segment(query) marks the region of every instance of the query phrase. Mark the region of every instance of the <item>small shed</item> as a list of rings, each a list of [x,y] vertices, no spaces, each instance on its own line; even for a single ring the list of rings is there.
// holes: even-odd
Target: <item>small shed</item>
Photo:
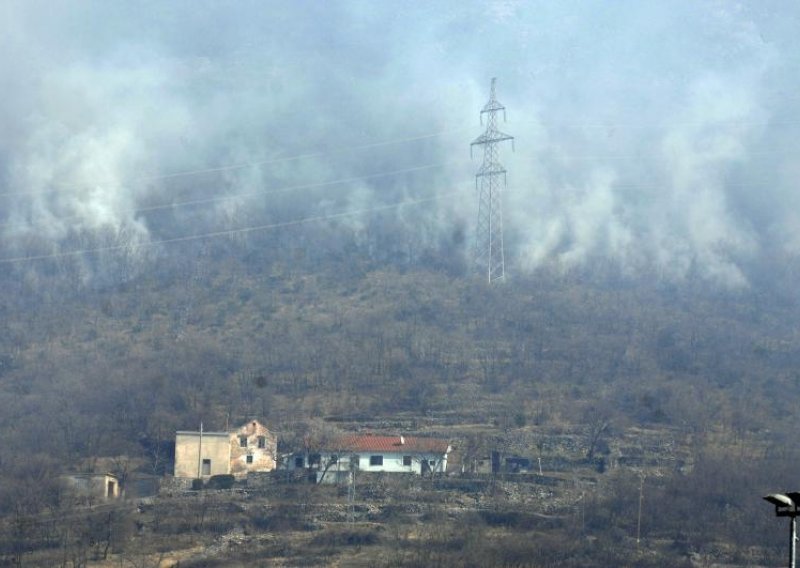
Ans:
[[[76,497],[80,500],[86,500],[90,502],[103,501],[118,499],[121,494],[119,480],[113,473],[76,473],[63,475],[62,479],[70,490],[74,492]]]

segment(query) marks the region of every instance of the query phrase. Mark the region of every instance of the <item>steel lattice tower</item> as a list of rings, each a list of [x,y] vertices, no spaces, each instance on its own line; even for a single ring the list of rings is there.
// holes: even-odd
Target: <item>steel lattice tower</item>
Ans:
[[[476,189],[478,193],[478,210],[474,254],[474,261],[476,269],[481,276],[487,278],[489,283],[505,278],[504,261],[501,189],[506,186],[506,171],[499,162],[498,143],[511,139],[513,148],[513,137],[497,130],[497,113],[502,110],[505,122],[505,107],[496,100],[495,91],[496,78],[491,79],[490,99],[479,113],[483,125],[483,115],[487,116],[485,132],[471,143],[470,152],[475,145],[483,145],[484,155],[482,164],[476,175]]]

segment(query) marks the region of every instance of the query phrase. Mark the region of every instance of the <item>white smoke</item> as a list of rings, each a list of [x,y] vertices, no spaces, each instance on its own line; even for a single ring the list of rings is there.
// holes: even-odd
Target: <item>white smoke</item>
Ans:
[[[766,249],[798,254],[800,247],[795,149],[800,129],[796,115],[799,40],[789,22],[800,16],[800,7],[784,1],[768,5],[686,0],[659,5],[639,2],[487,2],[478,1],[396,7],[373,2],[299,3],[268,9],[261,3],[145,2],[141,5],[9,2],[0,6],[0,60],[5,102],[0,112],[0,170],[3,246],[11,250],[33,235],[58,250],[73,249],[75,235],[120,234],[133,245],[160,238],[150,217],[136,209],[198,197],[232,197],[203,206],[176,209],[172,236],[195,232],[199,218],[219,229],[282,220],[287,216],[370,207],[464,189],[464,196],[397,212],[396,221],[414,237],[431,244],[473,224],[475,203],[469,180],[480,160],[419,176],[259,196],[275,187],[306,184],[468,157],[468,143],[482,132],[476,114],[487,98],[489,79],[498,75],[498,97],[508,108],[508,123],[501,127],[516,137],[517,153],[503,152],[501,160],[509,171],[506,220],[508,258],[530,268],[552,264],[568,269],[605,258],[627,275],[650,269],[679,280],[690,274],[732,286],[747,285],[747,264]],[[163,177],[174,172],[302,155],[315,154],[315,158],[257,165],[212,176]],[[348,152],[349,146],[446,130],[439,138]],[[363,234],[368,217],[344,223]]]

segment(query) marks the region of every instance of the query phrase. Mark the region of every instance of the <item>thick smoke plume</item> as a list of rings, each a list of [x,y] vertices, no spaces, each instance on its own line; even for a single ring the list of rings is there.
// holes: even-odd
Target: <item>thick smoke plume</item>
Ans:
[[[637,1],[457,2],[399,6],[378,2],[237,2],[5,2],[0,8],[0,64],[4,101],[0,111],[0,189],[3,257],[125,243],[135,252],[137,244],[192,233],[200,216],[204,227],[230,228],[417,199],[464,188],[464,195],[397,212],[396,220],[412,237],[436,243],[473,224],[471,177],[479,163],[468,161],[468,144],[481,130],[476,114],[485,101],[490,77],[498,76],[498,97],[510,111],[504,129],[517,137],[517,152],[501,156],[509,172],[506,223],[509,261],[531,269],[550,263],[567,270],[601,260],[632,276],[646,269],[677,280],[692,276],[733,287],[748,286],[750,266],[762,254],[796,256],[800,248],[796,153],[799,130],[798,62],[800,6],[791,2],[677,1],[657,4]],[[425,165],[440,164],[426,171],[274,193],[275,188],[308,185]],[[173,209],[176,222],[167,233],[146,209],[210,196],[217,200]],[[170,174],[238,164],[246,166],[184,176]],[[358,232],[369,222],[367,214],[346,221]],[[437,132],[435,137],[401,141]]]

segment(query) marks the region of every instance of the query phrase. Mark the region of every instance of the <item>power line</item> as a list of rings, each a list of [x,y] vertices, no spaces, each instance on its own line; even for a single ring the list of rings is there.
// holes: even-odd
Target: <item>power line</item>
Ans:
[[[615,154],[602,155],[600,154],[555,154],[554,157],[558,159],[564,159],[577,161],[620,160],[642,159],[643,155],[641,153]],[[784,147],[782,150],[745,150],[743,157],[750,156],[757,156],[786,154],[792,151]],[[727,160],[733,162],[740,158],[733,157]]]
[[[780,120],[752,121],[740,119],[728,119],[712,121],[652,122],[584,122],[556,121],[551,122],[542,120],[523,119],[514,123],[521,125],[529,124],[541,126],[545,128],[552,127],[578,129],[651,129],[655,130],[678,126],[707,126],[711,127],[722,126],[758,127],[775,125],[788,126],[795,126],[800,125],[800,121],[790,120]]]
[[[455,163],[462,163],[461,159],[428,164],[395,170],[379,172],[370,174],[320,182],[287,186],[273,190],[242,193],[217,197],[191,200],[180,202],[166,203],[133,209],[124,210],[119,212],[132,214],[141,213],[148,213],[161,210],[215,203],[262,195],[273,195],[292,192],[303,189],[310,189],[367,180],[438,168]],[[68,221],[82,218],[82,215],[73,215],[68,217],[60,218],[59,221]],[[0,227],[12,226],[16,224],[13,220],[0,223]],[[33,227],[38,223],[32,223]]]
[[[271,190],[240,193],[218,197],[165,203],[138,208],[121,210],[117,213],[124,214],[148,213],[154,211],[228,201],[249,197],[275,195],[306,189],[310,189],[360,181],[443,167],[450,164],[463,163],[459,159],[394,170],[319,182],[286,186]],[[665,184],[652,185],[646,184],[613,184],[613,188],[626,190],[643,189],[655,189],[664,188]],[[722,182],[726,188],[759,187],[752,184]],[[627,159],[634,155],[616,155],[614,156],[599,156],[595,159]],[[575,160],[583,159],[590,160],[594,157],[571,155],[563,156],[559,157]],[[73,215],[66,217],[59,217],[58,221],[68,221],[82,218],[82,215]],[[22,224],[23,222],[5,221],[0,223],[0,228]],[[32,222],[30,226],[35,226],[40,223]]]
[[[32,261],[51,260],[97,253],[157,246],[197,240],[208,239],[295,226],[315,222],[348,217],[399,208],[405,206],[431,202],[442,198],[464,193],[463,189],[444,193],[431,197],[406,201],[374,207],[298,219],[290,221],[225,230],[134,244],[115,245],[48,254],[6,258],[0,258],[0,264],[8,264]]]
[[[60,184],[58,188],[35,191],[6,192],[0,193],[0,197],[37,195],[54,193],[66,188],[86,187],[98,185],[105,185],[118,186],[132,183],[151,182],[187,176],[221,172],[252,167],[324,156],[331,154],[399,144],[430,139],[452,133],[465,131],[466,128],[446,130],[418,136],[392,139],[359,145],[339,148],[285,157],[243,162],[221,166],[180,171],[166,174],[134,178],[127,182],[111,181],[84,182],[68,184]]]
[[[117,213],[124,214],[149,213],[155,211],[207,204],[234,200],[247,197],[277,195],[304,189],[309,189],[347,183],[436,168],[455,163],[461,163],[460,159],[430,164],[395,170],[320,182],[281,187],[273,190],[242,193],[226,196],[160,204],[141,208],[121,210]],[[610,188],[623,191],[666,189],[670,184],[647,184],[613,183]],[[733,183],[722,181],[719,183],[726,188],[734,189],[738,188],[767,189],[769,185],[761,186],[750,183]],[[24,224],[24,221],[8,221],[0,222],[0,228],[11,227]],[[84,218],[80,215],[73,215],[66,217],[59,217],[58,220],[63,222]],[[44,224],[44,222],[31,222],[26,226],[35,227]],[[614,158],[610,155],[603,158]],[[579,187],[572,183],[573,188]],[[575,155],[569,158],[576,159]]]
[[[61,184],[56,188],[32,191],[1,192],[0,197],[21,197],[54,193],[63,189],[104,185],[118,186],[136,183],[158,181],[188,176],[222,172],[245,168],[318,157],[333,154],[431,139],[448,134],[468,131],[469,127],[449,129],[417,136],[392,139],[353,146],[301,154],[279,158],[274,158],[229,164],[220,166],[179,171],[165,174],[134,178],[128,181],[102,181]],[[551,123],[561,127],[599,129],[650,128],[664,123],[622,122],[596,123],[584,122],[557,122]],[[800,121],[774,121],[752,122],[743,120],[731,119],[719,123],[753,127],[773,124],[790,125],[800,125]],[[602,157],[596,157],[591,154],[573,156],[563,156],[572,159],[625,159],[639,155],[627,154]],[[523,120],[516,124],[534,124],[549,128],[544,122],[533,120]],[[707,124],[700,121],[672,122],[671,126],[680,125]],[[757,152],[762,154],[781,153],[776,151]]]
[[[267,195],[284,193],[304,189],[309,189],[379,178],[437,168],[459,161],[451,160],[452,161],[427,164],[406,168],[381,172],[360,176],[356,176],[334,180],[289,186],[265,192],[251,192],[228,196],[187,201],[146,207],[133,210],[135,212],[149,212],[157,210],[210,203],[260,195]]]

